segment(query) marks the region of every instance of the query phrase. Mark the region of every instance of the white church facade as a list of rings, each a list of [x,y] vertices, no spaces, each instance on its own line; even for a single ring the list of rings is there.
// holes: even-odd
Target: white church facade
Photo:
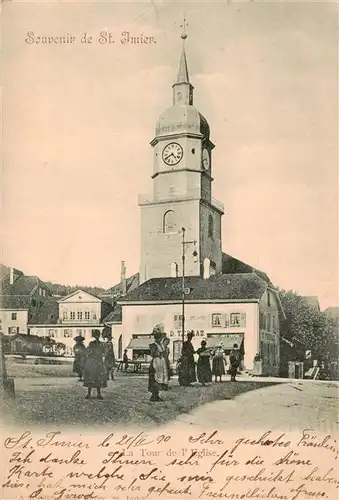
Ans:
[[[249,372],[253,369],[254,357],[259,353],[263,361],[263,372],[268,375],[277,375],[279,371],[279,317],[284,314],[277,292],[267,276],[263,273],[222,252],[221,221],[224,212],[223,205],[212,198],[213,144],[210,137],[210,128],[207,121],[194,106],[193,87],[189,79],[186,54],[184,44],[181,56],[177,80],[173,85],[173,103],[159,118],[156,125],[155,136],[151,143],[153,150],[153,193],[138,198],[141,212],[141,243],[140,268],[138,286],[119,299],[120,317],[110,324],[119,358],[126,347],[131,358],[147,360],[152,329],[157,324],[162,323],[170,339],[170,356],[173,363],[180,357],[182,332],[182,276],[185,275],[185,333],[194,330],[193,345],[198,348],[202,340],[206,340],[208,346],[214,346],[221,343],[227,353],[236,342],[243,353],[243,368]]]

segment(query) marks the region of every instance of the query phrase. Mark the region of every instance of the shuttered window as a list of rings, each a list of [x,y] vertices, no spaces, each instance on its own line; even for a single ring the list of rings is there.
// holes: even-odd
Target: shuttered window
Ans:
[[[230,326],[233,327],[245,327],[246,325],[246,313],[242,313],[236,312],[238,313],[231,313],[230,316]]]
[[[222,314],[220,313],[213,313],[212,316],[212,327],[219,327],[223,326],[222,323]]]

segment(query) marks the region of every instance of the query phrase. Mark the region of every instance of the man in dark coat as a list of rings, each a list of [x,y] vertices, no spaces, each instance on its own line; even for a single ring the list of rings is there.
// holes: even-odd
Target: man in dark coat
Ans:
[[[234,344],[232,349],[230,353],[230,366],[231,382],[235,382],[236,380],[236,376],[240,362],[240,352],[237,344]]]

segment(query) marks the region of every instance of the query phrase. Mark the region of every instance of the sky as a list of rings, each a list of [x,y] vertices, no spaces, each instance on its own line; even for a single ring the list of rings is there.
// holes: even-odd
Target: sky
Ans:
[[[157,118],[170,104],[181,51],[180,27],[184,14],[188,21],[186,46],[190,79],[195,88],[195,105],[210,123],[212,141],[216,146],[212,158],[213,196],[226,205],[222,226],[223,250],[267,273],[275,285],[307,295],[318,295],[322,308],[338,304],[338,195],[337,16],[334,3],[310,2],[155,2],[7,2],[2,5],[3,40],[2,125],[2,227],[1,261],[42,279],[60,283],[109,287],[120,281],[120,261],[125,260],[128,276],[138,271],[140,259],[140,217],[137,195],[152,191],[152,153],[150,143],[154,136]],[[28,31],[37,36],[61,36],[68,32],[77,38],[74,44],[26,43]],[[122,31],[154,37],[157,43],[135,45],[119,43]],[[112,32],[115,44],[99,44],[100,31]],[[84,32],[93,37],[92,45],[79,43]]]

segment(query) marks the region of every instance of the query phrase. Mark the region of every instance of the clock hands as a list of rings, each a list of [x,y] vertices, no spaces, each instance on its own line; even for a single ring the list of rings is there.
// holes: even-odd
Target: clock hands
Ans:
[[[170,153],[168,156],[164,157],[164,160],[169,160],[169,159],[172,155],[175,161],[176,160],[180,159],[180,155],[177,155],[177,157],[174,153]]]
[[[166,160],[168,160],[172,155],[176,160],[176,158],[173,153],[171,153],[167,156],[163,158]]]

